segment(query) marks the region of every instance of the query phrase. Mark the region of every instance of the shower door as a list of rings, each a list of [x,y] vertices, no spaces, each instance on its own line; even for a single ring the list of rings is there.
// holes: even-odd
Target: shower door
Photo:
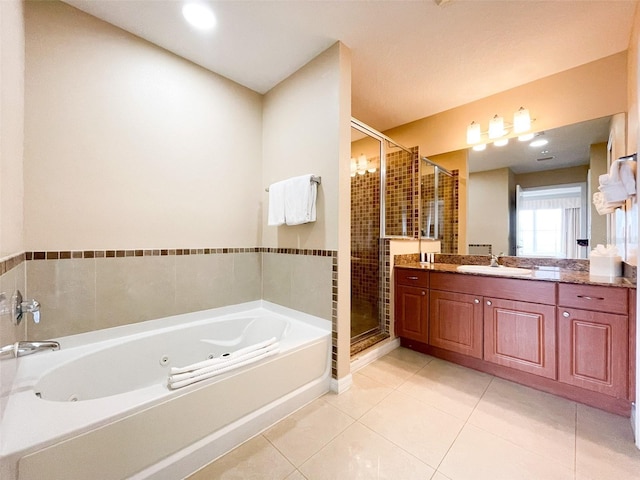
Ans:
[[[351,190],[351,340],[352,344],[381,332],[381,276],[380,253],[381,244],[380,225],[381,211],[380,192],[381,184],[380,153],[383,146],[380,141],[352,127]]]

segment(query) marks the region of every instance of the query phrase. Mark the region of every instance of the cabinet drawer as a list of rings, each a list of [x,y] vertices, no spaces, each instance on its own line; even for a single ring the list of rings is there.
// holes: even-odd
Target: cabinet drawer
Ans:
[[[395,271],[395,280],[398,284],[410,286],[414,286],[428,288],[429,282],[429,273],[430,272],[416,269],[396,268]]]
[[[581,309],[606,312],[611,313],[624,314],[628,314],[628,292],[626,288],[608,287],[585,285],[563,284],[559,284],[558,292],[559,296],[558,302],[559,306],[579,308]]]

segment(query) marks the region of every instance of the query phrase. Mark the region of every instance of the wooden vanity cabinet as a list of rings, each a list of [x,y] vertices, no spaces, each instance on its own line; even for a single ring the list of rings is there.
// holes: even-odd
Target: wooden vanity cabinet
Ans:
[[[483,316],[482,297],[475,295],[460,293],[431,290],[430,295],[429,338],[429,345],[481,359],[483,355]]]
[[[556,379],[555,284],[546,282],[440,273],[433,273],[431,281],[429,331],[429,345],[471,356],[489,362],[549,378]]]
[[[489,362],[552,379],[556,379],[556,313],[555,305],[538,304],[501,299],[485,298],[484,305],[484,359]]]
[[[559,381],[565,383],[619,398],[629,398],[629,343],[628,290],[623,288],[560,284],[559,289],[558,326]]]
[[[429,282],[428,272],[412,269],[406,269],[396,268],[395,273],[395,332],[396,336],[424,343],[428,342],[428,320],[429,298],[428,292]]]

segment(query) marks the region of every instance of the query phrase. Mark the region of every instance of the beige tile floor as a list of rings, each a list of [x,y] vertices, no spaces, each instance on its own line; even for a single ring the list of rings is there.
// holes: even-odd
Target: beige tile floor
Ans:
[[[408,350],[399,348],[355,373],[353,386],[341,395],[328,393],[191,476],[190,480],[216,479],[333,480],[341,479],[446,480],[640,480],[640,451],[634,447],[629,419],[617,416]]]

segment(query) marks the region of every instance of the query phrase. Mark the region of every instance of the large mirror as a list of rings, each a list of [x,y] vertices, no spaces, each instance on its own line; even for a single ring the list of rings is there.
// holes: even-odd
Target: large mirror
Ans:
[[[533,139],[523,142],[513,137],[506,146],[499,147],[489,144],[484,151],[468,150],[467,211],[460,214],[460,238],[466,238],[466,245],[460,245],[459,253],[516,255],[529,257],[588,258],[589,249],[599,243],[614,243],[624,217],[619,214],[600,216],[592,206],[592,193],[597,191],[599,175],[607,172],[611,160],[625,154],[625,113],[536,133]]]

